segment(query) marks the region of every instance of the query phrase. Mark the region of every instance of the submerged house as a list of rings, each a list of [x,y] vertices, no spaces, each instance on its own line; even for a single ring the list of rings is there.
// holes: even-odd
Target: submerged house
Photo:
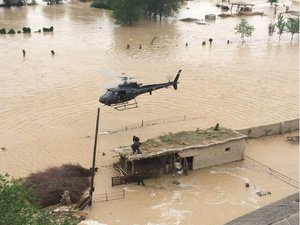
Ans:
[[[120,155],[120,162],[114,166],[125,175],[133,175],[138,172],[142,174],[144,178],[156,177],[166,173],[178,172],[187,174],[189,170],[195,170],[201,168],[218,165],[243,159],[243,155],[245,148],[245,142],[246,136],[233,130],[221,127],[217,129],[213,127],[205,130],[199,129],[192,131],[184,131],[176,133],[171,133],[148,140],[142,143],[140,147],[142,154],[133,154],[130,146],[123,147],[113,150]]]

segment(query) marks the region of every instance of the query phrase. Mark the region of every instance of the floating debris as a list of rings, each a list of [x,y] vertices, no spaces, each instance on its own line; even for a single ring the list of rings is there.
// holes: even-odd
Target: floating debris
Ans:
[[[174,180],[172,183],[176,185],[180,185],[181,184],[178,180]]]
[[[103,132],[99,132],[98,135],[108,135],[114,133],[116,133],[116,131],[105,131]]]
[[[54,218],[60,219],[58,218],[62,218],[66,216],[71,217],[74,222],[77,221],[77,222],[84,221],[89,213],[78,210],[73,209],[73,207],[69,206],[60,206],[51,210],[51,214],[55,217]]]
[[[271,192],[267,191],[269,192],[264,191],[263,191],[256,192],[257,195],[261,197],[268,195],[271,195]]]
[[[294,144],[299,144],[299,136],[289,136],[285,139],[288,141]]]
[[[208,23],[202,20],[198,20],[200,21],[195,21],[196,24],[201,25],[208,25]]]
[[[250,12],[246,11],[248,12],[241,12],[237,14],[223,13],[218,15],[218,16],[223,18],[227,17],[231,17],[244,16],[254,16],[258,15],[263,16],[265,15],[264,12]]]
[[[187,22],[195,22],[200,20],[195,18],[188,18],[190,17],[186,18],[180,19],[180,21]]]
[[[108,225],[106,224],[100,223],[96,221],[90,220],[86,220],[81,222],[77,225]]]

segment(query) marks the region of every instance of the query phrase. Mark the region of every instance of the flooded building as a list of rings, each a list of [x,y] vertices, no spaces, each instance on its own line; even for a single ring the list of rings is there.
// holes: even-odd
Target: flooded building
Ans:
[[[177,133],[171,133],[148,140],[140,145],[141,154],[134,154],[130,146],[118,148],[113,151],[117,152],[120,156],[120,160],[116,167],[126,175],[132,175],[138,172],[142,174],[144,178],[155,177],[162,175],[164,173],[171,173],[175,172],[188,174],[188,171],[235,161],[243,159],[243,155],[245,148],[245,140],[246,136],[236,131],[220,127],[214,127],[204,130],[198,129],[194,131],[185,131]]]

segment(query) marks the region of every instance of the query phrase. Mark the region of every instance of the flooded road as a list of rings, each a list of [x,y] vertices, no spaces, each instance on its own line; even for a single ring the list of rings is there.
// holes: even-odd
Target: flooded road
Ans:
[[[116,160],[110,150],[121,145],[129,144],[132,134],[137,134],[144,140],[165,132],[208,127],[217,124],[235,129],[297,118],[299,114],[299,50],[298,35],[292,44],[289,34],[284,34],[279,42],[276,33],[268,43],[267,27],[273,17],[268,16],[257,16],[247,17],[248,22],[256,28],[253,34],[242,46],[239,36],[235,34],[234,27],[240,22],[239,18],[219,18],[205,26],[178,21],[183,18],[190,17],[201,19],[208,13],[221,13],[220,9],[214,6],[218,2],[192,1],[185,4],[176,16],[159,22],[143,21],[132,27],[121,27],[115,24],[108,11],[89,8],[89,4],[72,1],[58,6],[48,6],[41,4],[36,6],[6,9],[0,7],[0,28],[20,30],[23,26],[29,26],[34,31],[47,27],[54,26],[54,33],[40,33],[5,35],[0,35],[0,125],[0,146],[6,148],[7,152],[0,152],[0,173],[7,172],[15,176],[25,176],[34,171],[67,162],[78,162],[85,166],[90,167],[96,112],[97,107],[101,107],[100,132],[115,130],[148,121],[165,121],[170,119],[187,118],[185,122],[167,123],[157,127],[146,127],[101,137],[99,141],[98,153],[106,152],[108,157],[99,159],[99,164],[108,166]],[[165,82],[173,78],[179,69],[183,69],[178,90],[165,89],[137,97],[139,108],[121,112],[103,106],[98,102],[99,96],[105,92],[106,88],[118,84],[120,75],[124,73],[145,84]],[[263,11],[269,15],[273,14],[273,8],[263,1],[254,1],[256,11]],[[276,11],[281,12],[285,10],[283,4],[289,4],[291,9],[298,9],[298,5],[287,1],[281,2]],[[202,46],[202,41],[208,42],[209,37],[214,39],[212,45]],[[111,171],[107,171],[108,175],[102,186],[110,183]],[[26,49],[26,58],[22,54],[22,49]],[[50,50],[55,50],[55,55],[51,55]],[[227,40],[233,42],[227,45]],[[130,44],[130,50],[125,47]],[[141,43],[142,49],[138,48]]]

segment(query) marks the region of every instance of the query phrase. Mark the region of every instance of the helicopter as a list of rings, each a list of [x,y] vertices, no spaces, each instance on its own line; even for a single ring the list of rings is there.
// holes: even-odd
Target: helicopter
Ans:
[[[116,87],[111,88],[107,88],[107,92],[99,98],[99,102],[111,107],[119,111],[122,111],[128,109],[137,108],[137,103],[135,99],[137,96],[149,92],[152,96],[152,92],[159,89],[164,88],[171,86],[176,90],[177,88],[178,80],[182,70],[179,70],[174,80],[169,82],[163,83],[144,85],[142,83],[132,82],[128,81],[133,78],[129,77],[120,77],[124,81]],[[132,102],[128,102],[132,100]]]

